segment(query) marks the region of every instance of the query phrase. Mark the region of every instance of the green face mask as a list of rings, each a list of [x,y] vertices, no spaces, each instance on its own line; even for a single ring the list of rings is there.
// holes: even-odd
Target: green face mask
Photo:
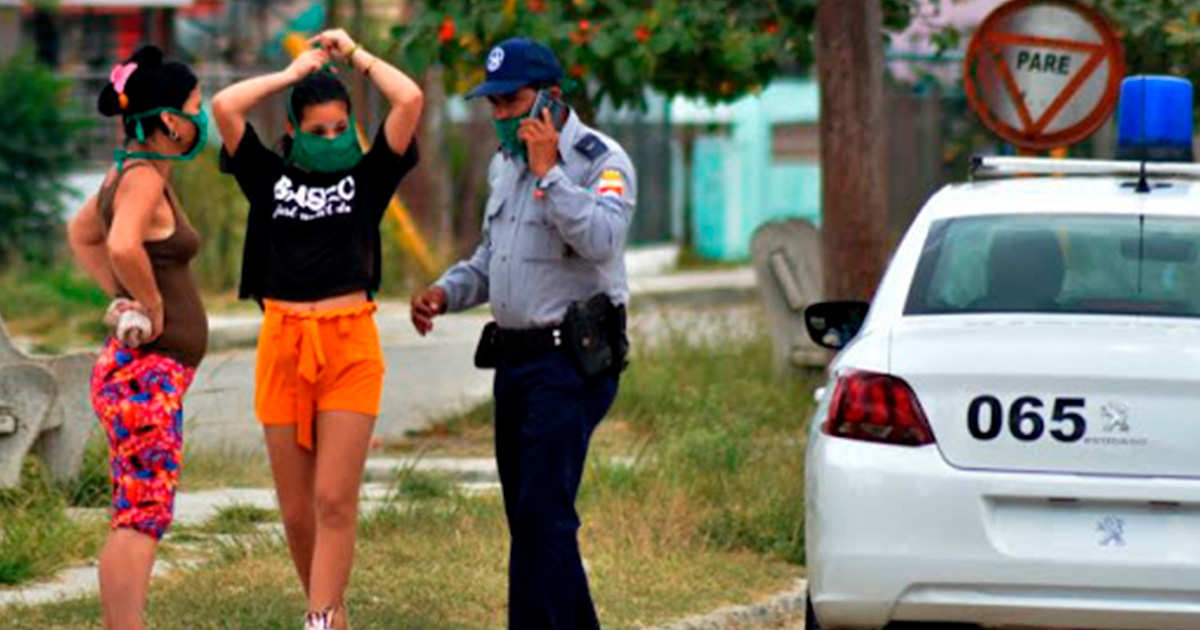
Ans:
[[[501,143],[502,151],[509,156],[527,160],[527,145],[517,137],[521,123],[525,115],[502,119],[494,120],[495,127]]]
[[[174,108],[165,107],[155,109],[135,116],[130,119],[137,121],[135,129],[135,135],[138,142],[145,142],[146,137],[141,120],[167,112],[186,118],[196,126],[197,132],[195,141],[191,148],[183,154],[177,155],[168,155],[145,151],[129,151],[124,148],[119,148],[114,151],[114,158],[117,164],[118,170],[123,170],[124,163],[129,159],[170,160],[179,161],[191,161],[202,151],[207,144],[208,120],[206,112],[202,109],[199,114],[190,114]]]
[[[288,116],[292,121],[294,132],[292,144],[286,163],[310,172],[329,173],[346,171],[354,168],[361,161],[363,154],[357,135],[353,116],[350,117],[348,128],[335,138],[326,138],[322,136],[301,131],[291,111]]]

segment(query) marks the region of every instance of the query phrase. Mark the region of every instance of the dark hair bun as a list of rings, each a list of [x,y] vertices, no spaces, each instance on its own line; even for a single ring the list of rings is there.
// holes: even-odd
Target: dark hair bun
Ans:
[[[147,138],[158,132],[166,133],[166,129],[158,119],[141,115],[160,108],[182,109],[199,82],[188,66],[178,63],[165,63],[163,53],[158,47],[144,46],[122,64],[137,64],[124,84],[123,94],[118,94],[114,85],[110,81],[100,92],[97,102],[98,111],[106,117],[125,116],[124,126],[127,138]]]
[[[137,63],[140,69],[152,69],[163,65],[164,56],[162,51],[158,48],[151,45],[147,45],[138,50],[127,62]]]
[[[106,117],[112,117],[121,114],[119,98],[112,83],[108,83],[102,90],[98,98],[97,106],[100,113]]]
[[[153,71],[161,68],[165,62],[162,50],[152,45],[148,45],[141,48],[122,64],[136,63],[138,67],[136,73],[143,73],[143,78],[147,71]],[[108,83],[102,90],[98,98],[97,106],[100,113],[107,118],[127,113],[121,109],[119,96],[112,83]],[[126,87],[127,97],[131,87],[127,83]],[[131,84],[135,80],[131,76]]]

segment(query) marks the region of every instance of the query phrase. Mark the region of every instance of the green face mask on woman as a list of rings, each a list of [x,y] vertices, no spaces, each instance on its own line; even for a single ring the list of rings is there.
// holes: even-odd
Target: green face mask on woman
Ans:
[[[141,121],[158,115],[164,112],[172,113],[186,119],[196,127],[196,137],[192,146],[187,152],[179,155],[162,154],[148,151],[129,151],[123,147],[113,151],[118,170],[123,170],[125,161],[132,159],[191,161],[207,146],[208,117],[203,109],[197,114],[192,114],[170,107],[159,108],[130,117],[129,120],[136,121],[135,139],[142,143],[146,142],[145,128]]]
[[[357,135],[353,116],[350,117],[347,129],[336,137],[330,138],[301,131],[293,113],[289,109],[289,118],[293,121],[294,135],[290,151],[286,163],[310,172],[331,173],[346,171],[354,168],[361,161],[363,154]]]

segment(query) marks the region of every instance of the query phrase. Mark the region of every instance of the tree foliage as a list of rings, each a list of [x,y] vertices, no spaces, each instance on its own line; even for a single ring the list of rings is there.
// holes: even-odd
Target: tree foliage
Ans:
[[[483,64],[488,48],[509,37],[526,36],[547,44],[559,54],[570,78],[583,85],[592,103],[606,97],[617,105],[642,105],[646,87],[665,94],[699,97],[714,101],[729,101],[758,90],[784,71],[808,69],[813,60],[813,36],[817,0],[704,0],[426,0],[409,23],[396,28],[393,33],[405,66],[419,73],[434,64],[442,66],[448,92],[461,93],[483,79]],[[887,29],[904,29],[916,14],[917,0],[881,0]]]
[[[1093,0],[1091,4],[1106,14],[1118,31],[1122,39],[1129,74],[1170,74],[1186,78],[1197,84],[1200,80],[1200,6],[1193,0],[1157,0],[1150,2],[1143,0]]]
[[[61,220],[61,196],[65,189],[61,179],[75,163],[73,139],[84,123],[81,119],[69,113],[66,82],[56,78],[52,72],[27,58],[18,56],[0,64],[0,156],[0,266],[21,259],[37,262],[47,261],[55,245]]]

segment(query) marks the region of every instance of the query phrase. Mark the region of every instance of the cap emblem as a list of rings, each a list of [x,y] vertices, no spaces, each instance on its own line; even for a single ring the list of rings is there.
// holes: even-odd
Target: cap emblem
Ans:
[[[499,47],[495,47],[489,54],[487,62],[487,68],[488,72],[496,72],[502,65],[505,58],[505,50]]]

